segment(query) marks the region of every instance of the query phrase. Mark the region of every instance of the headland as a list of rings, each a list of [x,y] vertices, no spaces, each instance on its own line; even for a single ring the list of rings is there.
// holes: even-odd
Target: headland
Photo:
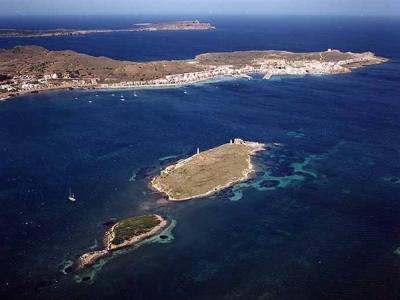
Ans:
[[[197,30],[206,30],[215,29],[215,27],[209,23],[202,23],[197,20],[193,20],[189,21],[179,21],[160,23],[146,23],[136,27],[119,29],[63,29],[65,28],[57,29],[42,30],[28,29],[0,29],[0,38],[20,38],[43,37],[75,36],[102,33],[125,32],[155,31],[169,30],[170,31]]]
[[[360,53],[344,52],[329,49],[322,52],[298,53],[271,50],[265,51],[247,51],[201,54],[190,60],[156,61],[144,62],[121,61],[103,57],[96,57],[71,51],[51,51],[38,46],[18,46],[8,49],[0,49],[0,100],[23,94],[62,89],[113,89],[136,88],[171,87],[182,85],[187,85],[220,77],[247,77],[253,73],[261,74],[266,80],[276,75],[338,74],[350,72],[354,69],[369,65],[387,62],[385,58],[377,56],[371,52]]]
[[[109,229],[105,232],[103,242],[103,248],[99,250],[88,252],[81,255],[76,259],[74,268],[77,272],[88,266],[92,265],[101,258],[107,256],[112,252],[119,249],[134,245],[159,233],[168,225],[168,221],[159,215],[154,214],[152,215],[137,216],[121,220],[116,223]]]
[[[265,145],[260,143],[244,141],[240,139],[234,139],[228,143],[208,150],[203,152],[198,151],[195,155],[191,156],[165,168],[159,175],[152,179],[151,186],[158,191],[166,195],[170,201],[180,201],[207,196],[230,186],[238,182],[249,179],[254,170],[254,166],[251,161],[251,156],[257,152],[265,150]]]

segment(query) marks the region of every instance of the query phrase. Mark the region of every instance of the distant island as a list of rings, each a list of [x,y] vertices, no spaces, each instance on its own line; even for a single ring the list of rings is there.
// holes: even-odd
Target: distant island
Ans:
[[[98,89],[144,88],[159,87],[171,87],[205,81],[219,77],[247,77],[253,73],[261,74],[266,80],[276,75],[336,74],[349,72],[353,69],[373,64],[379,64],[388,60],[378,56],[371,52],[360,53],[344,52],[329,49],[321,52],[295,53],[284,51],[269,50],[265,51],[244,51],[200,54],[193,59],[184,60],[143,62],[121,61],[103,57],[96,57],[71,51],[50,51],[40,46],[17,46],[9,49],[0,49],[0,101],[21,94],[61,89],[89,88]]]
[[[215,27],[209,23],[202,23],[197,20],[193,20],[189,21],[179,21],[160,23],[153,23],[137,24],[141,27],[137,27],[122,29],[52,29],[46,30],[24,29],[0,29],[0,38],[8,38],[15,37],[19,38],[36,37],[46,37],[69,36],[85,35],[99,33],[124,32],[154,31],[170,30],[171,31],[194,30],[206,30],[215,29]]]
[[[105,232],[103,241],[104,245],[102,249],[85,253],[79,256],[76,260],[74,266],[75,271],[79,271],[93,264],[100,259],[108,255],[112,252],[119,249],[134,245],[159,233],[168,225],[168,221],[161,216],[155,214],[153,215],[148,215],[132,217],[118,221],[109,229]]]
[[[187,200],[200,197],[204,197],[226,188],[238,182],[243,181],[248,179],[254,170],[254,167],[251,161],[251,156],[260,151],[265,150],[265,145],[260,143],[244,141],[240,139],[234,139],[228,143],[206,151],[197,153],[189,158],[181,160],[165,169],[151,181],[151,186],[158,191],[167,195],[168,199],[172,201],[178,201]]]

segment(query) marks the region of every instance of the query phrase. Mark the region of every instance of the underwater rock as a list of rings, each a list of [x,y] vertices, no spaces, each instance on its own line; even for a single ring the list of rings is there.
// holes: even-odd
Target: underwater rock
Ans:
[[[223,190],[219,191],[217,195],[218,197],[229,198],[233,196],[234,194],[232,190],[232,188],[230,188]]]
[[[105,227],[108,227],[113,225],[116,224],[117,220],[118,219],[113,218],[111,219],[110,220],[103,223],[101,224]]]
[[[153,168],[149,168],[143,168],[137,171],[135,179],[137,180],[144,179],[150,177],[155,171],[155,169]]]
[[[293,173],[295,174],[293,175],[298,175],[304,177],[306,179],[314,179],[315,177],[309,173],[308,172],[297,171]]]
[[[37,292],[47,287],[50,287],[52,285],[52,281],[50,280],[44,280],[39,282],[35,285],[35,289]]]
[[[259,183],[259,185],[260,187],[267,188],[275,187],[279,185],[280,183],[280,181],[278,180],[264,180]]]

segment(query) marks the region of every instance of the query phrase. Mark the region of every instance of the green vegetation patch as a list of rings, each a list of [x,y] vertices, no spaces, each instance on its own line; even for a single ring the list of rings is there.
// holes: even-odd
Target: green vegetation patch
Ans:
[[[154,215],[145,215],[143,216],[138,216],[125,219],[120,221],[114,229],[115,236],[113,240],[111,244],[118,245],[131,238],[145,233],[150,231],[156,226],[160,224],[160,220]]]

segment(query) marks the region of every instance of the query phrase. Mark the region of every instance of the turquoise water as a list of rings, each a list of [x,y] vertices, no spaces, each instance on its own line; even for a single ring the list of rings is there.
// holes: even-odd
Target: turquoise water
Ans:
[[[1,203],[0,294],[4,299],[158,299],[396,299],[400,293],[399,218],[400,137],[399,34],[390,21],[376,20],[374,29],[361,19],[343,21],[339,17],[330,26],[314,26],[318,20],[292,19],[297,28],[283,25],[283,20],[249,20],[240,40],[237,24],[228,19],[220,20],[223,32],[199,33],[197,42],[185,49],[172,33],[164,33],[160,42],[178,56],[190,56],[203,50],[241,48],[246,40],[246,47],[285,48],[316,50],[334,44],[353,50],[371,50],[391,58],[389,63],[369,67],[344,75],[290,78],[218,81],[184,88],[145,90],[133,91],[70,91],[29,95],[0,103],[0,199]],[[165,165],[195,152],[197,147],[205,149],[224,143],[235,137],[267,143],[279,142],[254,158],[257,170],[254,178],[210,197],[181,203],[169,203],[148,188],[149,179]],[[68,272],[70,261],[81,252],[95,248],[108,221],[149,212],[160,213],[175,221],[167,230],[139,247],[121,251],[97,264],[78,277]],[[90,47],[112,37],[122,43],[121,36],[88,38],[85,45],[87,52],[100,50],[114,57],[117,49]],[[140,35],[145,47],[157,42],[153,35]],[[67,200],[69,187],[79,200],[74,204]],[[141,57],[143,50],[130,52],[130,58]],[[16,39],[0,41],[0,46],[17,43]],[[38,42],[65,45],[52,39]],[[217,36],[227,42],[216,43]],[[70,43],[77,46],[80,38]],[[322,37],[319,42],[311,36]]]

